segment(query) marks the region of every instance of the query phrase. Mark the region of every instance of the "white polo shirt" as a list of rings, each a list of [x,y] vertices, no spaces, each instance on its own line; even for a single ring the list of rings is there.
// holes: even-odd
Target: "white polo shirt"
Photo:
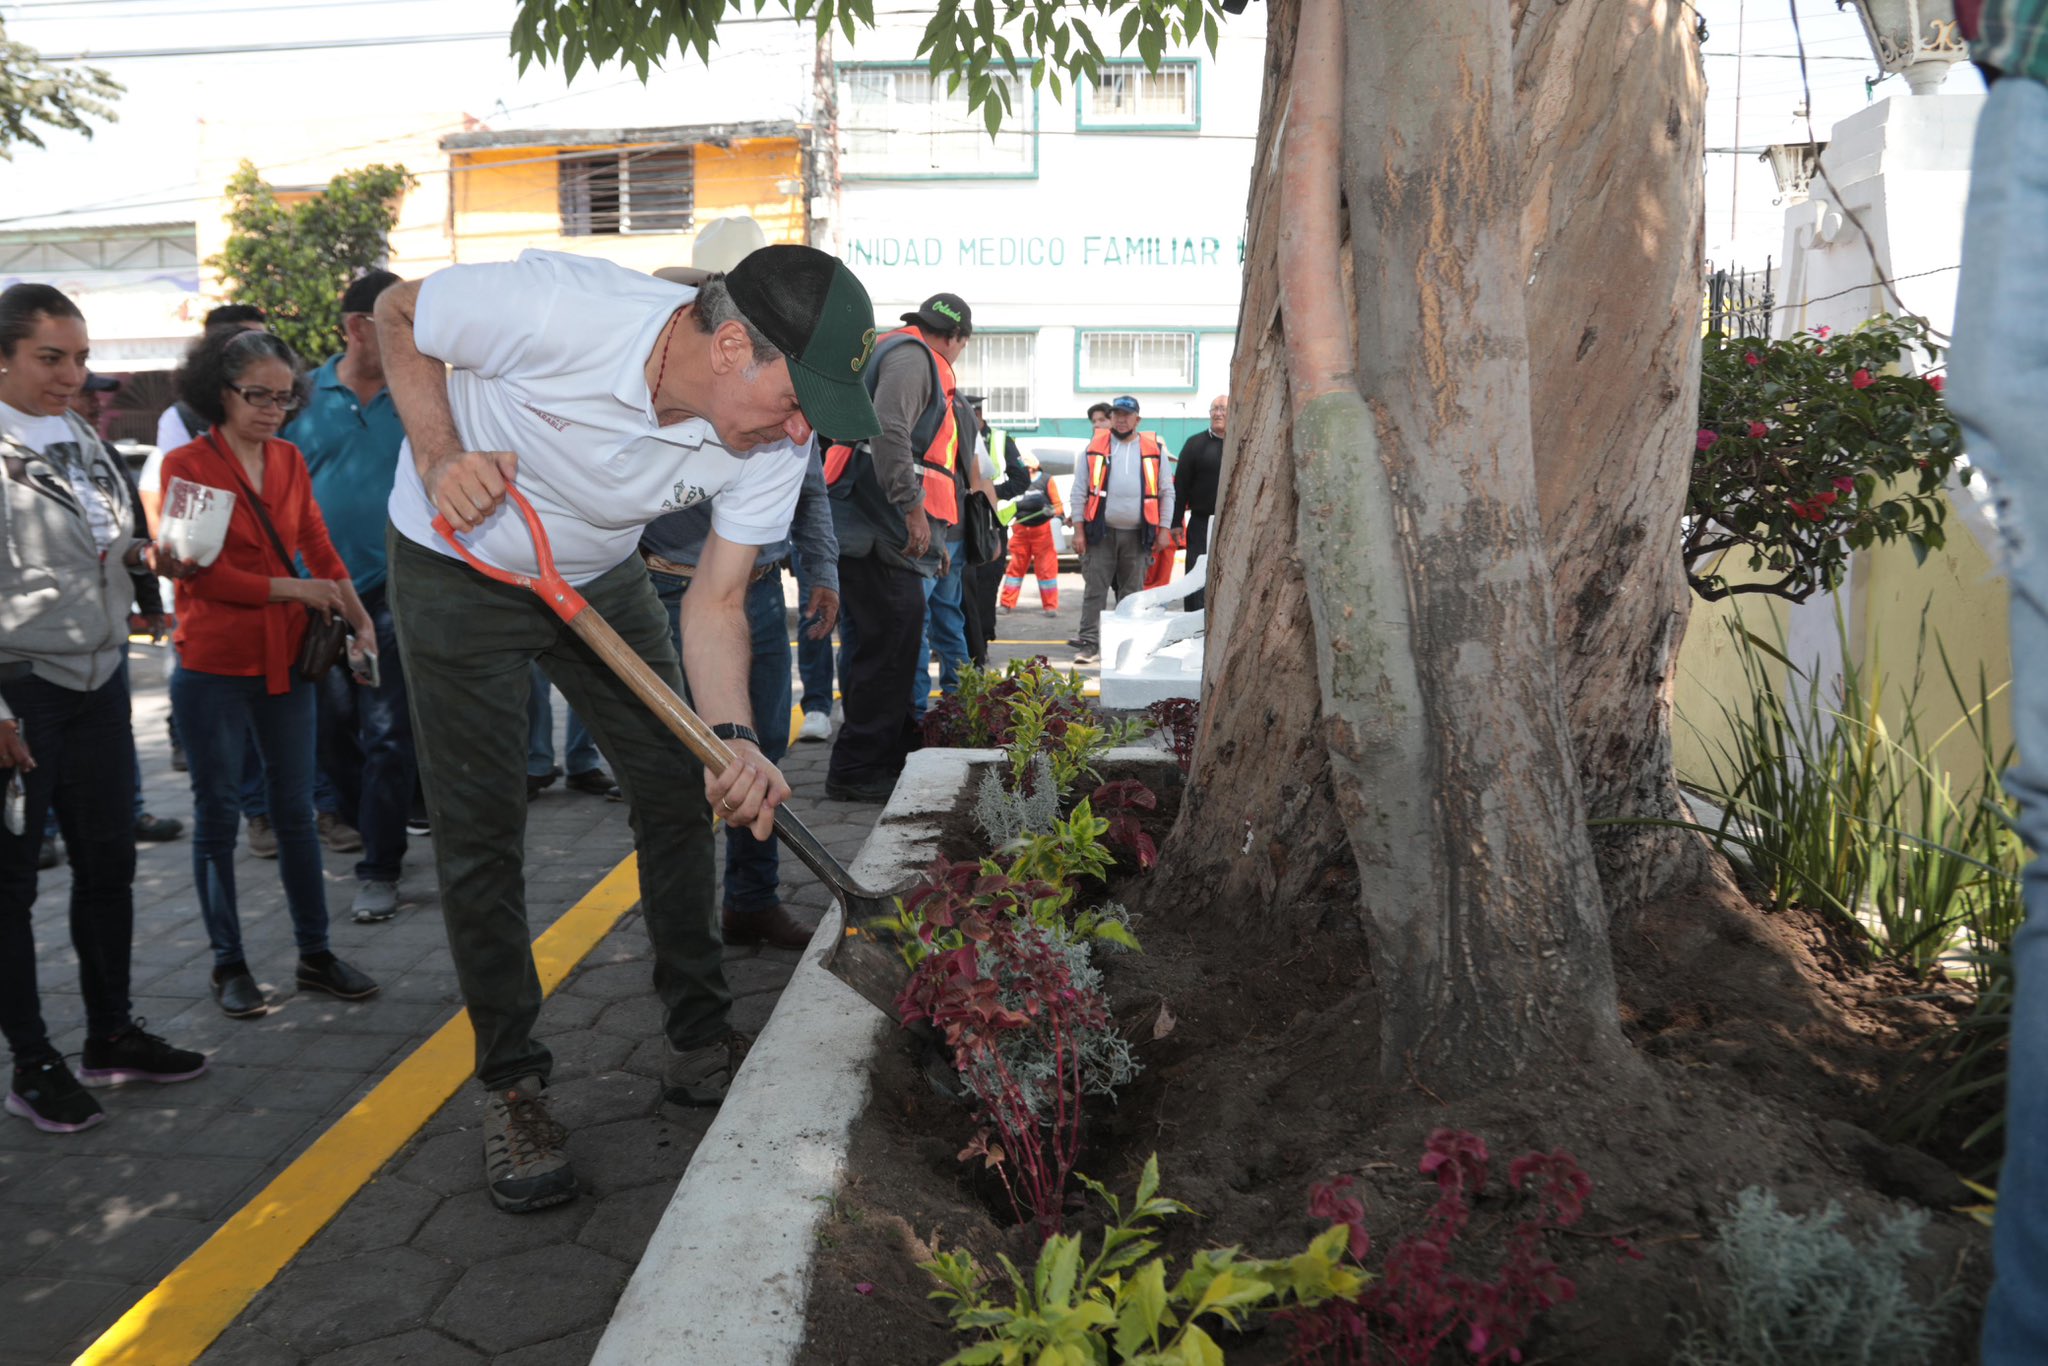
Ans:
[[[541,517],[560,573],[573,584],[587,583],[634,554],[644,525],[663,514],[716,497],[712,524],[722,538],[748,546],[766,545],[786,537],[809,453],[786,440],[737,454],[725,448],[710,424],[698,418],[666,427],[657,425],[643,367],[664,325],[696,292],[598,259],[531,249],[511,263],[455,266],[426,278],[415,311],[415,345],[451,366],[447,389],[455,426],[467,450],[510,450],[520,458],[515,483]],[[479,558],[497,567],[533,572],[537,565],[520,511],[507,502],[463,541]],[[432,527],[434,514],[407,443],[388,507],[400,535],[453,556]]]

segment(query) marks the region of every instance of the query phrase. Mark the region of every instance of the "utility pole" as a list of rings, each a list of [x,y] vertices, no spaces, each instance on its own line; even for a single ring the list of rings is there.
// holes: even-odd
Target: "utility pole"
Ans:
[[[805,161],[805,179],[808,191],[806,206],[806,243],[837,254],[836,238],[840,182],[837,137],[838,132],[836,74],[833,57],[831,28],[827,27],[817,37],[814,53],[812,115]]]

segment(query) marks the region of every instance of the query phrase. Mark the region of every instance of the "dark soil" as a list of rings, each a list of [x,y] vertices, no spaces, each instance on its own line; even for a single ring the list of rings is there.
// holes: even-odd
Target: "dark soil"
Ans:
[[[1970,1299],[1946,1361],[1971,1362],[1976,1304],[1988,1275],[1987,1232],[1952,1210],[1972,1197],[1939,1158],[1877,1139],[1887,1084],[1960,1000],[1920,1000],[1929,984],[1862,963],[1816,920],[1798,912],[1763,914],[1724,881],[1618,920],[1613,939],[1626,1028],[1647,1070],[1636,1076],[1550,1075],[1448,1104],[1417,1084],[1390,1087],[1378,1081],[1376,995],[1350,888],[1332,887],[1327,914],[1290,916],[1291,923],[1326,927],[1302,939],[1276,939],[1205,916],[1180,918],[1134,894],[1145,953],[1101,958],[1115,1010],[1145,1069],[1115,1103],[1092,1115],[1079,1170],[1127,1193],[1148,1155],[1159,1154],[1163,1192],[1200,1211],[1168,1224],[1165,1246],[1176,1265],[1196,1247],[1239,1244],[1255,1255],[1291,1255],[1323,1227],[1306,1210],[1310,1184],[1349,1172],[1366,1205],[1375,1269],[1386,1248],[1418,1228],[1436,1190],[1415,1171],[1427,1135],[1439,1127],[1476,1131],[1494,1154],[1494,1176],[1467,1239],[1485,1251],[1472,1270],[1490,1270],[1513,1207],[1501,1195],[1509,1159],[1532,1149],[1570,1151],[1595,1181],[1586,1220],[1547,1249],[1577,1283],[1577,1299],[1540,1319],[1523,1359],[1603,1366],[1669,1362],[1687,1319],[1711,1321],[1720,1301],[1710,1245],[1713,1222],[1745,1186],[1763,1186],[1801,1212],[1836,1201],[1864,1221],[1901,1199],[1932,1208],[1919,1294],[1961,1284]],[[856,1128],[848,1171],[815,1263],[803,1366],[930,1366],[964,1348],[915,1264],[938,1247],[969,1249],[992,1270],[999,1252],[1028,1267],[1038,1248],[979,1165],[956,1157],[976,1131],[970,1113],[935,1093],[908,1036],[876,1059],[872,1103]],[[1224,1341],[1232,1366],[1271,1366],[1287,1358],[1278,1330]],[[961,858],[979,847],[963,804],[944,843]],[[1154,837],[1164,840],[1178,790],[1163,791]],[[1068,1230],[1093,1233],[1098,1213],[1074,1206]],[[1620,1236],[1642,1253],[1635,1261],[1612,1242]]]

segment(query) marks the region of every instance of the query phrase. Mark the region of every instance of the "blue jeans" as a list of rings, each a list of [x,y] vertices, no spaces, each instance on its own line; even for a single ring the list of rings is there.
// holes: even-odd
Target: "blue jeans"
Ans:
[[[241,810],[240,789],[250,737],[262,754],[270,816],[278,843],[279,868],[301,957],[328,950],[328,920],[321,855],[312,796],[317,716],[314,684],[296,678],[289,694],[270,695],[264,678],[208,674],[182,667],[172,679],[173,704],[181,718],[194,804],[193,854],[195,885],[216,966],[245,962],[237,908],[234,856]]]
[[[554,769],[553,718],[550,681],[537,663],[530,666],[530,691],[527,712],[528,719],[527,772],[530,777],[547,777]],[[566,774],[578,774],[601,767],[601,752],[580,717],[570,708],[566,722],[565,745]]]
[[[2048,540],[2048,318],[2048,106],[2048,86],[2015,76],[1995,82],[1978,121],[1947,393],[1973,464],[1985,472],[2001,507],[1999,521],[2011,601],[2012,711],[2019,761],[2004,781],[2020,807],[2019,830],[2030,848],[2048,852]],[[2016,1366],[2048,1360],[2048,867],[2038,857],[2023,874],[2027,917],[2011,948],[2016,991],[2011,1018],[2005,1152],[1994,1235],[1995,1278],[1983,1327],[1982,1359],[1986,1366]]]
[[[126,672],[119,669],[99,690],[74,691],[32,676],[0,686],[37,764],[24,775],[25,831],[17,836],[0,824],[0,1030],[18,1062],[38,1061],[54,1053],[40,1010],[32,908],[37,896],[38,862],[45,811],[56,813],[72,869],[69,922],[90,1034],[110,1036],[130,1023],[129,966],[133,918],[132,886],[136,855],[126,751],[132,740]]]
[[[407,843],[405,827],[416,779],[416,765],[405,681],[392,616],[384,586],[380,585],[360,595],[375,628],[379,657],[379,686],[372,688],[357,681],[344,663],[330,670],[319,686],[320,771],[337,793],[336,813],[360,832],[364,848],[354,874],[359,881],[398,881]],[[316,809],[321,807],[316,785]]]
[[[829,634],[822,640],[811,640],[806,633],[811,622],[800,613],[797,653],[797,669],[802,688],[801,702],[805,713],[819,712],[830,713],[833,703],[835,672],[832,641]],[[791,564],[795,573],[802,610],[807,610],[814,581],[806,570],[799,552],[793,547],[791,553]]]
[[[750,706],[763,755],[778,765],[788,750],[792,701],[791,660],[781,576],[779,572],[750,585],[744,603],[752,650],[748,681]],[[748,831],[726,823],[724,905],[740,915],[770,909],[779,902],[779,853],[776,839],[758,840]],[[679,655],[682,648],[679,610],[690,580],[651,570],[651,578],[665,610]]]
[[[924,639],[920,646],[918,667],[913,678],[912,715],[920,721],[926,713],[930,691],[929,658],[936,651],[940,661],[940,692],[950,696],[958,691],[960,671],[968,659],[963,598],[963,542],[951,541],[946,544],[951,563],[946,575],[924,581],[926,615]]]
[[[248,739],[244,769],[238,797],[240,813],[246,817],[267,817],[268,809],[265,780],[260,749],[252,733]],[[175,744],[184,748],[184,728],[178,714],[176,680],[183,667],[173,647],[170,691],[172,737]]]

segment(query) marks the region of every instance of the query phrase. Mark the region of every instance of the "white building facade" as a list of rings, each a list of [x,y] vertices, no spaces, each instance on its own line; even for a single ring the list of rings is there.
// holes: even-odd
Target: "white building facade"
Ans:
[[[1011,80],[1011,108],[996,139],[967,107],[965,88],[950,94],[915,55],[922,29],[884,27],[837,54],[837,183],[825,186],[829,241],[869,289],[884,326],[934,292],[958,293],[972,308],[976,336],[959,368],[963,390],[983,394],[991,421],[1021,433],[1084,435],[1088,406],[1128,392],[1141,400],[1145,422],[1173,447],[1206,424],[1210,399],[1227,391],[1240,305],[1245,219],[1265,50],[1262,8],[1255,6],[1223,23],[1219,47],[1170,50],[1156,74],[1136,61],[1114,61],[1100,79],[1057,100],[1023,76]]]

